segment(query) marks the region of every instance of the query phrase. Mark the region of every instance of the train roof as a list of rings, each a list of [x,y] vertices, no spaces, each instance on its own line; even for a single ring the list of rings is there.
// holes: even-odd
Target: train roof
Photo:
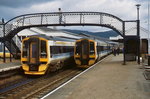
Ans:
[[[80,39],[89,39],[93,40],[97,42],[106,43],[113,44],[117,44],[119,43],[109,40],[109,39],[96,36],[87,34],[85,33],[81,33],[79,34],[86,36]]]
[[[33,35],[28,37],[39,37],[49,40],[59,41],[63,41],[74,42],[76,40],[67,38],[53,36],[49,36],[42,34],[38,34],[40,35]]]
[[[72,33],[60,30],[48,28],[46,27],[35,27],[37,28],[33,27],[35,28],[30,28],[29,30],[34,33],[38,34],[43,34],[48,36],[59,37],[67,38],[76,39],[80,39],[81,37],[79,35]],[[30,31],[29,33],[26,33],[30,35]],[[23,34],[24,34],[24,33],[23,32]],[[21,33],[21,35],[22,35],[22,34]],[[34,35],[35,35],[36,34],[34,34]]]
[[[62,41],[74,41],[76,40],[85,38],[97,41],[98,42],[104,42],[108,43],[109,42],[113,42],[108,39],[92,35],[91,35],[84,33],[80,33],[78,34],[65,31],[54,29],[49,28],[45,27],[37,27],[35,28],[26,29],[22,31],[17,35],[22,36],[20,35],[25,36],[39,36],[49,40]]]

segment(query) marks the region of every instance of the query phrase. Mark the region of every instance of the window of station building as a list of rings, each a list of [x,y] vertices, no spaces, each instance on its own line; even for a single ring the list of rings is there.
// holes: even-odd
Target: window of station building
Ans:
[[[46,58],[47,57],[47,53],[46,48],[47,48],[46,45],[46,41],[41,40],[41,56],[40,54],[41,58]]]
[[[94,42],[90,42],[90,55],[94,55],[95,53],[94,46]]]
[[[24,41],[23,44],[23,50],[22,57],[26,58],[27,56],[28,51],[29,47],[27,41]]]

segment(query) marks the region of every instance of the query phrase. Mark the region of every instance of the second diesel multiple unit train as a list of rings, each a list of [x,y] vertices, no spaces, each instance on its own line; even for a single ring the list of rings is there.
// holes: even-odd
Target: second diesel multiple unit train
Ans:
[[[22,69],[23,69],[25,74],[34,75],[43,75],[51,71],[55,71],[62,68],[65,65],[72,63],[76,63],[77,65],[77,67],[83,68],[87,68],[93,64],[98,61],[104,56],[110,53],[111,52],[112,44],[111,44],[108,42],[101,40],[92,40],[87,38],[85,39],[73,40],[69,39],[69,40],[61,38],[55,37],[49,37],[45,35],[39,35],[35,36],[31,36],[24,39],[23,38],[22,45],[21,57]]]
[[[74,42],[69,40],[64,39],[56,37],[50,37],[42,35],[37,35],[39,36],[31,36],[24,39],[23,38],[22,45],[21,57],[22,69],[23,69],[25,74],[34,75],[42,75],[47,73],[50,71],[55,71],[63,67],[63,65],[68,64],[73,62]]]
[[[75,62],[77,65],[77,67],[83,68],[87,68],[92,65],[96,62],[100,60],[101,58],[110,53],[111,53],[112,49],[112,44],[109,43],[109,42],[101,40],[97,40],[85,39],[79,39],[81,40],[77,40],[75,44],[74,51],[74,58]]]

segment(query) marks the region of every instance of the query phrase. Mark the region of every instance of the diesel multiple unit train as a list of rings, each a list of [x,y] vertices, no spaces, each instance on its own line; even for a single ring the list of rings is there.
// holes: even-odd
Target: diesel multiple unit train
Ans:
[[[31,36],[26,38],[22,40],[22,50],[21,57],[22,69],[23,69],[25,74],[36,75],[42,75],[47,73],[51,71],[55,71],[61,68],[68,63],[72,63],[73,59],[74,45],[74,41],[64,39],[56,37],[50,37],[42,35],[37,35],[39,36]]]
[[[74,51],[74,58],[75,62],[77,65],[77,67],[83,68],[87,68],[92,65],[96,62],[100,60],[103,57],[110,53],[111,53],[112,49],[111,51],[113,45],[107,41],[99,40],[83,39],[79,39],[81,40],[77,40],[75,44]]]
[[[75,40],[59,38],[57,37],[49,37],[45,35],[38,35],[36,36],[31,36],[26,38],[22,40],[22,46],[21,57],[22,69],[23,69],[25,74],[34,75],[43,75],[51,71],[55,71],[62,68],[65,65],[71,66],[70,63],[76,63],[78,68],[79,67],[82,68],[86,68],[90,66],[99,60],[99,59],[108,54],[111,52],[112,44],[111,44],[107,41],[108,42],[101,40],[92,40],[87,38],[85,39],[80,39],[75,41]]]

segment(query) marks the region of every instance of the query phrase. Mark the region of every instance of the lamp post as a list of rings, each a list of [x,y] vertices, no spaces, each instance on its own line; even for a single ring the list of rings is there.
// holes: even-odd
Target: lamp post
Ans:
[[[137,31],[138,45],[137,51],[138,55],[138,64],[140,64],[140,26],[139,13],[139,9],[141,5],[140,4],[136,4],[137,10]]]
[[[137,20],[139,20],[139,9],[141,5],[140,4],[136,4],[137,8]]]

